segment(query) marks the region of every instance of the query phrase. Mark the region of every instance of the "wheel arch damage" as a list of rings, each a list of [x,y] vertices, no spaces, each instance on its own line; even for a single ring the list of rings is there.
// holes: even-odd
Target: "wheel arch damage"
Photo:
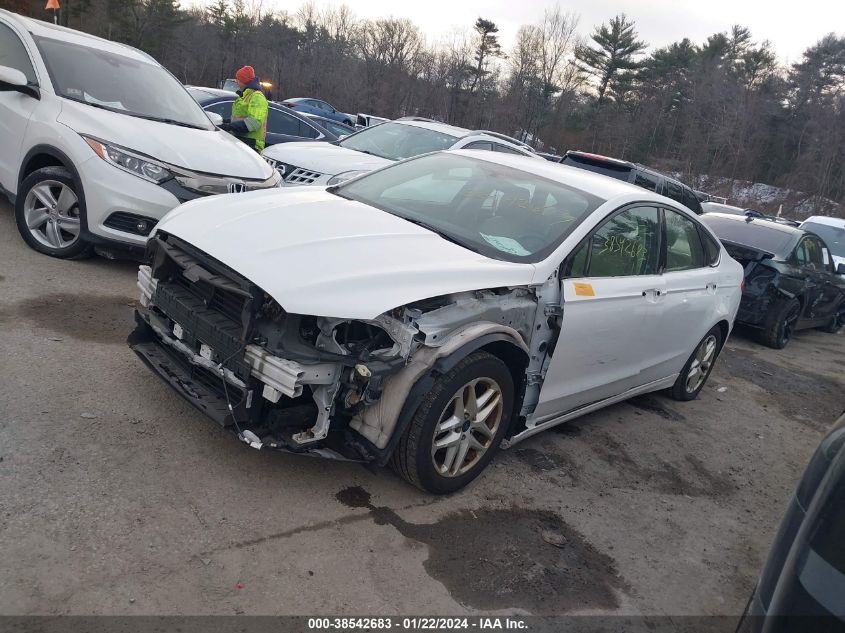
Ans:
[[[415,353],[408,364],[385,381],[382,398],[371,406],[364,409],[352,421],[350,425],[384,455],[380,461],[386,461],[395,443],[410,420],[424,394],[429,390],[437,375],[445,373],[464,358],[481,349],[489,351],[505,362],[514,378],[515,392],[519,394],[523,392],[525,369],[528,364],[529,349],[517,331],[511,327],[489,322],[483,322],[467,326],[453,333],[444,344],[437,347],[423,347]],[[515,402],[514,413],[519,409]]]

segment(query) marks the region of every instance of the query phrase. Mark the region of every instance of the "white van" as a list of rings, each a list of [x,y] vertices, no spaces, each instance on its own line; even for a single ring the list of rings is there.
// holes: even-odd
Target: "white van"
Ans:
[[[87,255],[97,243],[142,248],[157,221],[181,202],[212,194],[278,187],[281,177],[254,151],[229,134],[218,129],[176,78],[148,55],[130,47],[0,10],[0,189],[15,205],[17,226],[24,240],[35,250],[59,258],[77,258]]]

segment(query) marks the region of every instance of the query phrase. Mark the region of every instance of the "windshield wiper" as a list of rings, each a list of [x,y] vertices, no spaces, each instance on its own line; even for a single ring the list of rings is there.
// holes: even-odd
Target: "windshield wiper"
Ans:
[[[152,116],[153,115],[145,115],[127,111],[126,113],[132,116],[148,120],[195,129],[200,129],[205,130],[208,129],[202,126],[189,123],[168,118]]]
[[[472,243],[445,232],[438,228],[422,220],[406,217],[408,216],[398,216],[407,221],[430,231],[436,234],[447,241],[451,242],[466,249],[476,253],[480,253],[477,247]]]
[[[196,129],[208,129],[201,126],[175,120],[167,118],[157,117],[150,115],[146,115],[123,109],[115,108],[102,104],[66,95],[62,95],[64,98],[93,107],[121,114],[158,122]]]

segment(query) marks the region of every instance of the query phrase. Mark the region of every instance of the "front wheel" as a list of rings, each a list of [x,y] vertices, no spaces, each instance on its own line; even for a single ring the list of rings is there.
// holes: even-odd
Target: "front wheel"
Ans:
[[[85,211],[79,187],[69,170],[63,167],[45,167],[35,171],[24,179],[18,191],[15,208],[16,223],[21,236],[28,245],[35,250],[53,257],[68,259],[76,259],[91,255],[91,246],[84,241],[81,230]]]
[[[671,395],[673,399],[681,401],[688,401],[696,398],[706,382],[712,370],[722,344],[722,336],[720,326],[715,326],[701,340],[684,366],[671,389]]]
[[[432,388],[422,401],[394,451],[392,464],[395,471],[413,485],[434,494],[447,494],[461,489],[480,474],[493,457],[507,429],[514,400],[514,386],[509,370],[501,360],[486,352],[476,352],[459,362],[452,370],[437,378]]]

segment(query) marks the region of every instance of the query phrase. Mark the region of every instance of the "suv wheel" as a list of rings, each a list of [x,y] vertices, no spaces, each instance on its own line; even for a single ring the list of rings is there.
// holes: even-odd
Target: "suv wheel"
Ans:
[[[25,242],[32,248],[42,253],[58,258],[75,259],[91,255],[91,246],[85,242],[81,234],[82,222],[85,212],[78,187],[70,171],[63,167],[47,167],[37,170],[25,178],[20,187],[16,199],[15,210],[17,227]]]
[[[681,401],[688,401],[696,398],[706,382],[712,370],[721,347],[721,342],[722,335],[719,326],[715,326],[701,340],[684,366],[671,390],[671,395],[673,399]]]
[[[433,494],[445,494],[459,490],[479,475],[493,457],[507,429],[514,400],[514,388],[510,372],[501,360],[487,352],[476,352],[461,361],[450,371],[439,377],[421,403],[393,454],[393,468],[410,483]]]

